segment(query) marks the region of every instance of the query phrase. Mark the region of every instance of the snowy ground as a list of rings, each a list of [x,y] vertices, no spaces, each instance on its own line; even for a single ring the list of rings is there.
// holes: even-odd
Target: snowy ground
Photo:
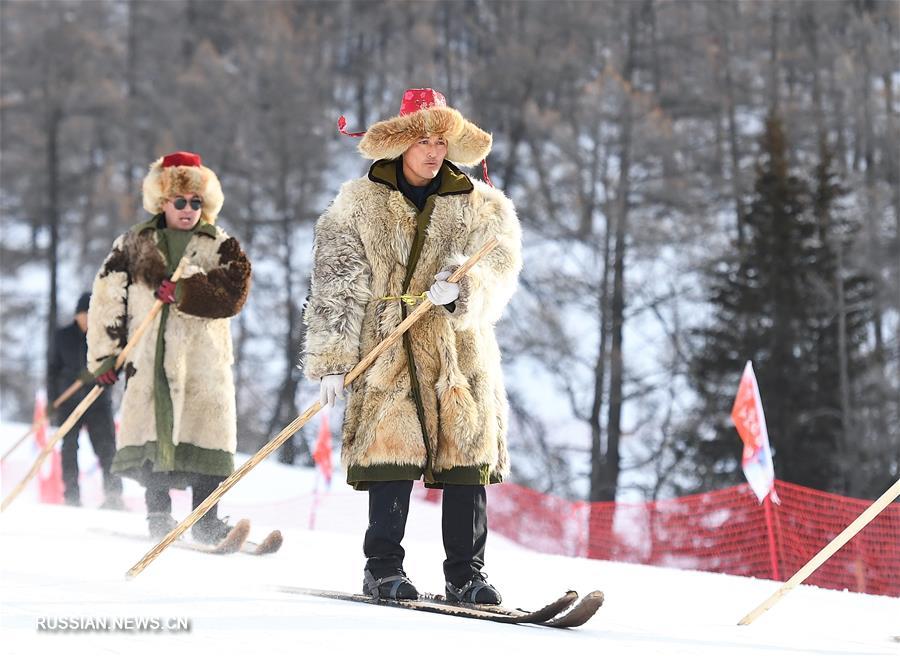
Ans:
[[[489,540],[486,569],[510,606],[536,607],[569,588],[605,591],[606,603],[594,619],[581,629],[564,631],[524,626],[511,626],[286,594],[276,589],[279,584],[358,591],[362,568],[361,541],[366,519],[366,497],[336,481],[332,492],[318,496],[314,531],[309,528],[314,496],[313,472],[264,461],[223,499],[223,514],[250,517],[257,539],[273,526],[282,529],[286,542],[279,553],[261,559],[240,554],[220,557],[169,548],[131,582],[124,575],[153,545],[147,542],[101,534],[98,529],[141,535],[145,530],[141,489],[130,485],[125,489],[132,512],[91,510],[100,501],[88,440],[81,438],[86,510],[39,504],[29,489],[0,518],[0,654],[37,654],[62,651],[68,654],[304,654],[308,648],[326,649],[332,654],[435,653],[548,654],[563,648],[569,653],[636,656],[696,654],[706,656],[808,654],[857,656],[900,653],[900,600],[800,586],[749,627],[737,627],[737,621],[778,588],[775,582],[538,554],[493,535]],[[441,591],[440,509],[416,497],[406,540],[407,570],[420,589]],[[190,630],[50,632],[37,630],[69,618],[82,620],[190,621]],[[29,445],[3,466],[3,495],[18,481],[35,454]],[[22,427],[0,426],[0,448],[22,433]],[[183,517],[189,508],[187,494],[175,497],[176,516]]]

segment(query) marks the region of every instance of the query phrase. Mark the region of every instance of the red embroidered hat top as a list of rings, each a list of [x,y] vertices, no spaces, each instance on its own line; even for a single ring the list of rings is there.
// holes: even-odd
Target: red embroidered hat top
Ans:
[[[399,115],[404,116],[420,110],[432,107],[447,107],[447,103],[444,95],[439,92],[429,88],[421,89],[409,89],[404,93],[400,109]]]
[[[162,160],[162,168],[167,168],[173,166],[181,166],[198,167],[202,166],[202,161],[200,155],[184,151],[179,151],[164,156]]]

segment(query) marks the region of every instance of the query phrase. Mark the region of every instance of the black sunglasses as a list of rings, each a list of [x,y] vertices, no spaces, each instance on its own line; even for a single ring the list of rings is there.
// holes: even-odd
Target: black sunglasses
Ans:
[[[199,198],[193,198],[189,201],[182,197],[177,197],[173,202],[174,207],[178,210],[183,210],[188,204],[190,201],[190,206],[192,210],[197,210],[201,209],[203,200]]]

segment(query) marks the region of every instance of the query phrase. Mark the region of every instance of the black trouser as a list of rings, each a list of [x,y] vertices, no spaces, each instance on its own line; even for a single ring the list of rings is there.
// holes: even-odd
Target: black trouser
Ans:
[[[165,472],[155,472],[146,477],[145,501],[148,513],[160,512],[165,513],[171,513],[172,504],[170,493],[171,484],[169,475]],[[190,475],[192,494],[192,506],[195,510],[216,488],[226,477],[198,474]],[[210,521],[217,519],[217,510],[218,504],[214,504],[199,521]]]
[[[442,530],[446,559],[444,563],[445,579],[457,587],[464,585],[483,567],[487,530],[486,495],[484,486],[445,484],[443,492],[442,517]],[[376,579],[387,576],[402,569],[405,552],[401,545],[408,515],[412,481],[373,482],[369,489],[369,523],[364,540],[364,553],[367,559],[366,567]]]
[[[408,481],[371,482],[368,492],[369,496],[369,525],[365,534],[363,547],[367,561],[366,568],[376,578],[381,578],[402,570],[405,552],[401,544],[405,531],[413,482]]]
[[[116,451],[114,423],[111,408],[106,404],[95,405],[89,408],[68,433],[63,437],[62,452],[62,471],[66,501],[72,503],[80,503],[79,468],[77,456],[79,437],[82,426],[86,426],[91,444],[100,464],[103,476],[104,492],[107,496],[121,494],[122,488],[121,478],[110,471]],[[77,405],[66,404],[59,409],[59,417],[67,418]]]
[[[446,558],[443,565],[445,580],[460,588],[483,568],[487,533],[486,491],[483,485],[459,485],[445,484],[443,490],[442,513],[442,532]]]

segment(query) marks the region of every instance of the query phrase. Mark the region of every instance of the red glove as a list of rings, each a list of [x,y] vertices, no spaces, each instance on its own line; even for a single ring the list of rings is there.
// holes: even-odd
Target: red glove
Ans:
[[[96,383],[102,386],[106,387],[114,385],[118,379],[118,375],[114,368],[96,377]]]
[[[175,302],[175,297],[176,283],[167,278],[164,279],[155,293],[155,297],[163,302],[163,303],[170,304]]]

